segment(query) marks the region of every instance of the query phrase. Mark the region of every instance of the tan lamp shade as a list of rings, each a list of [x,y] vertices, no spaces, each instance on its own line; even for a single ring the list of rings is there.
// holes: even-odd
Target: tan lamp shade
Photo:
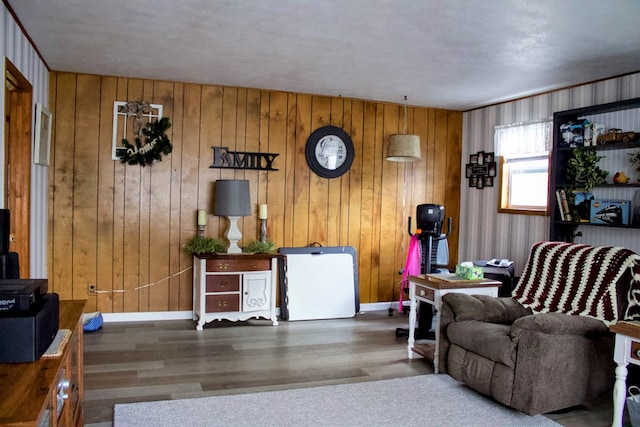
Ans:
[[[398,134],[394,134],[389,136],[389,142],[386,160],[398,162],[415,162],[421,159],[420,139],[418,135]]]

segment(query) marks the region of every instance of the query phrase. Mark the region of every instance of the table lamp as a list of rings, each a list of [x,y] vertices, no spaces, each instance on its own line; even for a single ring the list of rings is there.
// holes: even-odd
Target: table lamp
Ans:
[[[226,216],[229,220],[229,227],[225,235],[230,244],[227,253],[241,253],[242,251],[237,243],[242,237],[238,224],[239,217],[251,215],[249,181],[245,180],[217,180],[215,184],[214,203],[214,215],[219,216]]]

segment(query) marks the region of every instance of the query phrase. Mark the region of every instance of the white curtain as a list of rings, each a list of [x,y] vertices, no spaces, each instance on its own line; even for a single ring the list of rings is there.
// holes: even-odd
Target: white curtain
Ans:
[[[503,156],[509,158],[537,155],[543,155],[548,153],[552,145],[552,120],[544,120],[527,123],[520,123],[508,125],[495,126],[494,139],[494,145],[496,156]]]

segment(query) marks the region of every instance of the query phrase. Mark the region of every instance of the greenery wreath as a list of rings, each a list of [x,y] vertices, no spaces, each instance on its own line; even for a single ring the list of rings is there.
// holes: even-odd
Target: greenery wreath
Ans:
[[[150,165],[155,161],[160,161],[163,155],[171,153],[172,149],[172,145],[165,132],[171,127],[169,119],[164,117],[157,121],[147,123],[147,127],[140,130],[145,139],[144,145],[141,136],[136,136],[135,141],[135,145],[131,144],[127,139],[122,139],[123,149],[119,150],[118,156],[122,163],[126,163],[131,165],[138,164],[143,166]]]

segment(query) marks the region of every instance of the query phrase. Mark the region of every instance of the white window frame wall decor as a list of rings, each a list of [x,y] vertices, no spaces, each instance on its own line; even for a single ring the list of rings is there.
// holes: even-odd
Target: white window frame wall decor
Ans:
[[[114,101],[113,118],[112,157],[113,160],[121,160],[118,156],[118,151],[125,149],[121,141],[126,138],[128,127],[133,125],[129,123],[129,119],[134,119],[135,115],[120,111],[120,107],[125,106],[131,102]],[[146,120],[144,121],[143,126],[146,126],[149,121],[158,120],[162,117],[163,111],[163,104],[149,104],[151,108],[150,113],[144,113],[143,116]],[[130,143],[134,143],[131,140]]]

